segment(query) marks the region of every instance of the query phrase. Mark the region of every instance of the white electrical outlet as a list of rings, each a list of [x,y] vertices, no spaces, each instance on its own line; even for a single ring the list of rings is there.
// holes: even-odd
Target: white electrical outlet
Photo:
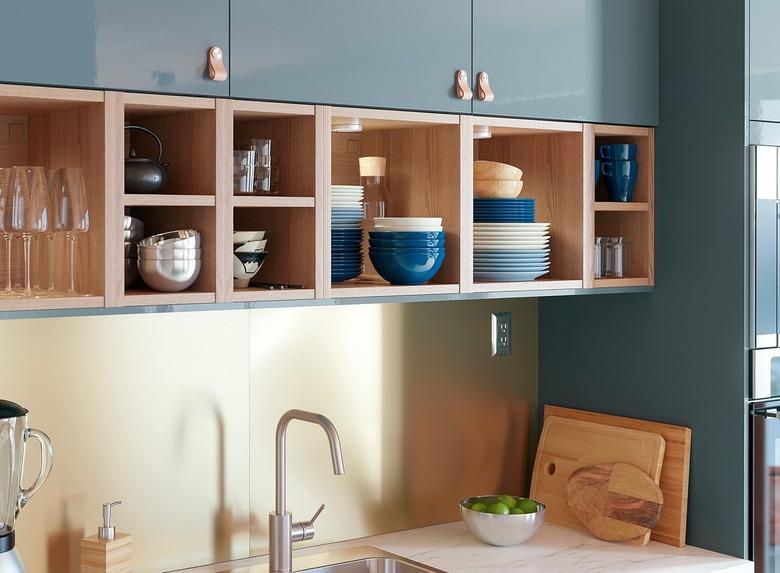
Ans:
[[[498,312],[491,314],[491,321],[492,325],[491,332],[491,345],[492,351],[491,356],[507,356],[511,354],[511,312]]]

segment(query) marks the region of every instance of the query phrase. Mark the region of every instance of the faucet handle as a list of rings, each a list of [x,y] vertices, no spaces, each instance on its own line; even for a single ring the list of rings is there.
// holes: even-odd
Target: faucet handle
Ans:
[[[323,503],[315,513],[310,520],[306,521],[298,522],[292,524],[292,530],[291,535],[293,543],[294,542],[304,541],[313,539],[315,534],[315,528],[314,523],[325,509],[325,505]]]

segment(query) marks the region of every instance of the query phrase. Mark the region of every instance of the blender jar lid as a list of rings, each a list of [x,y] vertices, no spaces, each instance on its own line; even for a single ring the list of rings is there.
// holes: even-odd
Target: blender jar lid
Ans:
[[[0,399],[0,419],[14,418],[24,416],[28,413],[28,410],[21,406],[13,402],[8,401]]]

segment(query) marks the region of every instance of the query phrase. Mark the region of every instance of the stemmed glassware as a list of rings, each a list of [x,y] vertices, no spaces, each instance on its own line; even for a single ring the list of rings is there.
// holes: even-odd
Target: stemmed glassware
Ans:
[[[1,295],[6,298],[18,296],[13,289],[12,278],[12,229],[10,226],[10,218],[11,206],[9,200],[12,168],[0,168],[0,231],[2,231],[5,247],[6,258],[5,261],[5,287]]]
[[[23,296],[29,297],[33,296],[31,281],[31,263],[30,259],[31,243],[34,235],[46,232],[48,227],[47,212],[47,192],[45,171],[43,167],[26,166],[11,168],[9,192],[4,211],[5,232],[9,231],[22,239],[24,252],[24,286]],[[11,244],[6,240],[7,246]]]
[[[68,248],[68,272],[67,295],[76,295],[75,280],[75,254],[77,235],[89,231],[89,215],[86,192],[86,185],[82,169],[78,168],[60,168],[53,171],[49,185],[49,196],[48,200],[50,211],[49,244],[49,290],[54,291],[53,273],[54,259],[54,232],[65,232]]]

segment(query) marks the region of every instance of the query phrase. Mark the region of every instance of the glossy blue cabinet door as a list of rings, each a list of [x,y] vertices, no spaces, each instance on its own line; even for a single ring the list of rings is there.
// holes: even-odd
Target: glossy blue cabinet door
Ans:
[[[218,0],[24,0],[4,3],[2,11],[2,32],[0,36],[0,47],[6,56],[0,66],[0,82],[21,83],[222,96],[230,95],[228,82],[215,82],[208,79],[207,52],[211,46],[221,46],[227,59],[229,44],[229,12],[227,2]]]
[[[471,70],[471,0],[231,0],[231,96],[241,98],[466,113],[471,111],[471,102],[456,99],[454,85],[456,69]]]
[[[474,73],[487,72],[495,99],[491,102],[480,101],[475,93],[473,108],[475,114],[642,125],[656,125],[658,121],[658,0],[474,0]]]
[[[750,119],[780,122],[780,35],[778,35],[778,24],[780,24],[780,0],[750,0],[749,68],[750,78]]]

